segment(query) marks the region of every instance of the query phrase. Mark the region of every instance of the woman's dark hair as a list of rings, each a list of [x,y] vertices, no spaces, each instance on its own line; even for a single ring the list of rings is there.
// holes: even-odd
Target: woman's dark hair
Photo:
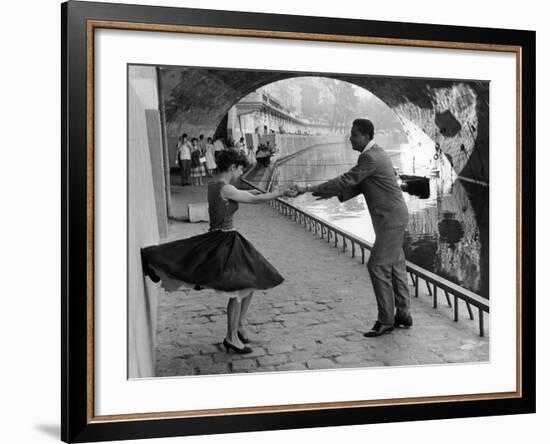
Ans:
[[[372,140],[374,133],[374,127],[371,121],[367,119],[355,119],[353,122],[353,126],[354,126],[364,135],[369,135]]]
[[[236,152],[232,150],[225,150],[221,151],[216,161],[219,171],[222,172],[229,170],[230,166],[233,165],[237,166],[242,165],[244,169],[248,169],[249,163],[245,155],[241,154],[240,152]]]
[[[198,142],[198,140],[195,136],[194,138],[192,138],[191,142]]]
[[[186,138],[189,136],[185,133],[184,132],[181,136],[182,140],[184,138]]]

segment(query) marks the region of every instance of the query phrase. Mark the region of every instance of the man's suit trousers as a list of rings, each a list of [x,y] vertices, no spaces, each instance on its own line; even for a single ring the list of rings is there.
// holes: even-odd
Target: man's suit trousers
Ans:
[[[393,325],[396,309],[399,316],[406,317],[409,313],[410,299],[406,266],[406,261],[402,246],[406,226],[398,226],[392,227],[382,226],[375,224],[376,239],[367,265],[373,286],[378,306],[378,321],[385,325]]]

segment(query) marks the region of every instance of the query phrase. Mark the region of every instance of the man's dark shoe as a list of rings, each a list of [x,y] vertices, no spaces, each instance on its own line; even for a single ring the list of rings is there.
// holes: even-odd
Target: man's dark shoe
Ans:
[[[409,313],[406,317],[400,316],[395,315],[394,327],[400,327],[409,328],[413,325],[413,321],[411,316]]]
[[[362,336],[367,337],[375,337],[380,336],[384,334],[390,333],[395,328],[391,325],[384,325],[377,321],[374,325],[370,331],[367,332]]]

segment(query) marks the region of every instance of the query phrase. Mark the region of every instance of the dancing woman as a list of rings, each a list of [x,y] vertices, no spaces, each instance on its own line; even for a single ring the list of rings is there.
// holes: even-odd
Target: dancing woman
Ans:
[[[228,150],[220,153],[217,163],[220,173],[219,177],[208,185],[208,196],[210,228],[207,233],[157,246],[142,249],[142,257],[144,272],[155,282],[161,280],[164,288],[174,290],[184,285],[196,288],[209,288],[226,293],[229,299],[227,306],[227,334],[223,341],[225,350],[243,354],[252,352],[252,348],[247,345],[250,341],[246,328],[246,317],[255,290],[272,288],[282,283],[284,279],[278,272],[233,226],[233,216],[239,207],[239,203],[256,204],[269,201],[282,196],[295,197],[297,192],[293,189],[262,194],[237,189],[232,183],[240,177],[248,163],[246,157],[240,153]]]

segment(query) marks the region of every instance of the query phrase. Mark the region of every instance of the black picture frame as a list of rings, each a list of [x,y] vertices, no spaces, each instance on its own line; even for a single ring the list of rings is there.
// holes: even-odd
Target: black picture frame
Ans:
[[[84,442],[300,428],[531,413],[535,412],[535,138],[535,31],[480,28],[287,15],[69,1],[61,5],[62,39],[62,127],[62,162],[61,166],[62,198],[62,314],[61,435],[64,442]],[[427,402],[332,408],[248,413],[148,419],[104,420],[93,417],[93,401],[90,397],[90,344],[93,337],[93,281],[91,277],[93,228],[90,224],[92,206],[93,170],[89,149],[93,144],[89,121],[93,119],[88,82],[93,72],[93,55],[89,49],[90,21],[120,22],[127,24],[139,24],[217,28],[270,33],[295,33],[339,37],[367,37],[385,44],[389,42],[430,42],[439,47],[461,47],[455,44],[504,45],[516,48],[519,56],[518,72],[520,80],[518,118],[520,122],[517,148],[521,167],[516,197],[520,203],[518,250],[518,291],[520,303],[518,323],[519,351],[519,392],[490,399]]]

